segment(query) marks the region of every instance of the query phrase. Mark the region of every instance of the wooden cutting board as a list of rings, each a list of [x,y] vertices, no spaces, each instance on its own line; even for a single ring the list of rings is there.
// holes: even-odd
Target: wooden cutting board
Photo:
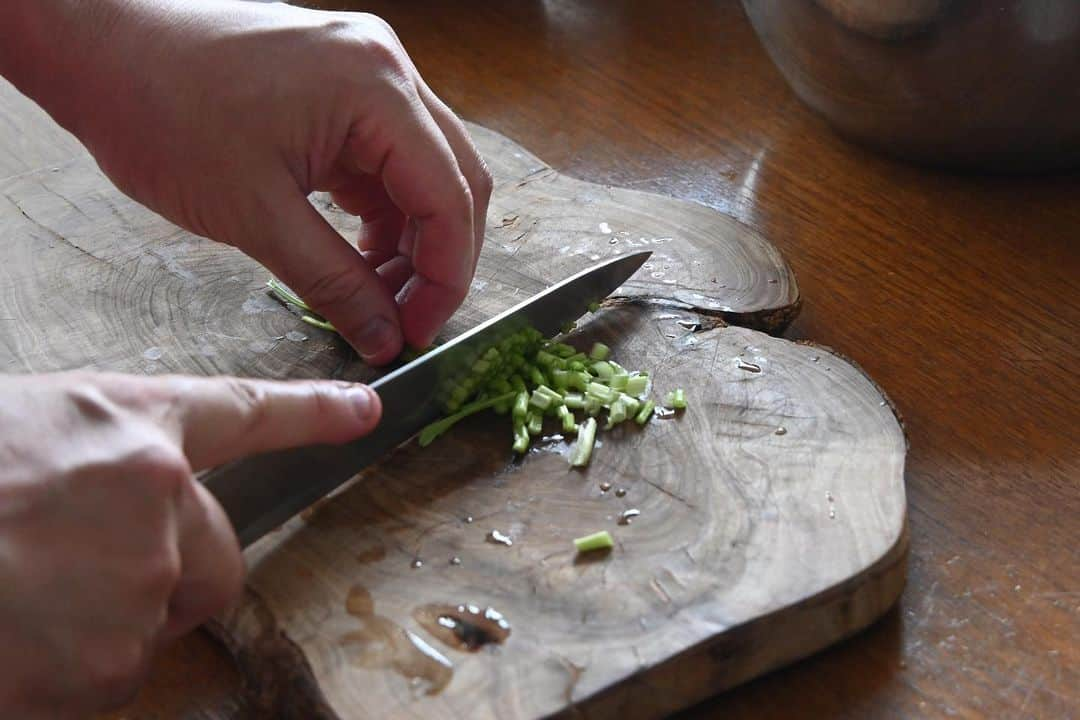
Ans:
[[[578,332],[580,343],[601,339],[629,366],[652,371],[657,396],[676,386],[686,387],[691,406],[683,415],[604,433],[587,472],[569,470],[560,441],[546,441],[521,461],[512,460],[505,419],[476,417],[424,450],[408,444],[320,505],[249,548],[250,585],[241,607],[212,626],[237,659],[255,704],[278,717],[387,718],[657,717],[827,646],[871,623],[896,601],[904,582],[906,552],[903,431],[883,393],[857,367],[826,348],[774,338],[799,310],[796,280],[776,250],[744,226],[708,208],[658,196],[594,185],[562,176],[504,137],[472,127],[497,179],[487,242],[470,296],[447,330],[451,336],[597,259],[645,247],[655,250],[651,262]],[[265,377],[372,377],[338,338],[309,327],[263,294],[264,270],[237,252],[182,232],[119,194],[85,155],[63,164],[0,181],[0,367],[6,372],[36,372],[85,367],[144,373],[228,373]],[[509,626],[509,637],[469,652],[433,624],[432,605],[469,606],[500,611]],[[612,531],[617,545],[606,557],[576,558],[569,539],[601,528]],[[358,224],[320,197],[314,201],[335,226],[350,235]],[[512,546],[488,540],[493,529],[511,538]],[[618,524],[621,512],[640,510],[630,524]]]

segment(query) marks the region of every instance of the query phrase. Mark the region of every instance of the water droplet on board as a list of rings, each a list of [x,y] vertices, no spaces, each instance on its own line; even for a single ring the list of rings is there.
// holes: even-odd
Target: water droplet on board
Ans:
[[[835,510],[834,508],[830,507],[828,515],[830,519],[835,519],[836,515]]]
[[[596,254],[593,254],[588,257],[592,261],[596,261],[600,259],[600,255]]]
[[[599,488],[602,493],[606,493],[610,490],[612,486],[610,482],[600,482]]]
[[[470,524],[474,522],[474,520],[473,516],[469,515],[468,515],[463,518],[463,520],[466,524]]]
[[[609,240],[609,244],[611,244],[613,245],[618,243],[618,238],[617,238],[614,237]]]
[[[411,566],[414,569],[420,569],[423,565],[423,561],[419,558],[417,558],[412,561]]]
[[[774,284],[778,283],[778,280],[774,278],[770,278],[768,281],[769,284]]]
[[[754,373],[760,373],[762,370],[761,366],[755,363],[750,363],[740,358],[736,360],[738,369]]]
[[[775,435],[781,436],[786,434],[787,433],[787,429],[782,426],[778,426],[774,432]]]
[[[308,340],[308,336],[304,334],[294,330],[286,333],[285,338],[293,342],[304,342]]]
[[[664,273],[661,271],[655,271],[651,273],[651,277],[655,279],[659,279],[663,277]]]
[[[621,487],[616,489],[615,494],[616,496],[621,498],[626,496],[627,492],[628,491],[624,488]]]
[[[827,501],[831,503],[834,501],[834,497],[830,491],[826,491],[826,497]]]
[[[681,319],[677,321],[678,325],[690,331],[695,331],[699,330],[701,326],[699,322],[694,320]]]
[[[658,419],[669,419],[675,417],[676,413],[674,409],[658,406],[654,410],[654,417]]]
[[[413,611],[413,616],[417,622],[435,637],[449,646],[459,650],[474,652],[489,644],[505,642],[511,633],[511,626],[502,614],[493,608],[489,607],[482,609],[478,606],[470,604],[432,604],[422,606]]]
[[[629,525],[634,518],[641,515],[641,511],[635,508],[624,510],[618,517],[618,524],[623,525]]]
[[[817,363],[820,361],[820,356],[815,356],[812,358],[812,362]]]
[[[150,347],[144,351],[142,355],[144,359],[151,361],[157,361],[161,359],[163,355],[163,351],[158,347]]]
[[[460,557],[455,556],[450,559],[450,565],[455,566],[460,566],[462,562]]]
[[[601,222],[599,225],[599,229],[601,233],[606,234],[611,234],[612,230],[610,226],[607,222]]]
[[[489,543],[500,544],[506,546],[513,546],[513,540],[507,535],[496,529],[492,529],[485,538]]]

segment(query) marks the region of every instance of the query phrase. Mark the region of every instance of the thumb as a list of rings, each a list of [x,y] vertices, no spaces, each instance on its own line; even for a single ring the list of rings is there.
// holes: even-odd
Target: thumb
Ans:
[[[372,431],[381,417],[381,403],[377,394],[367,386],[334,381],[293,381],[283,382],[226,378],[174,378],[170,381],[182,384],[174,396],[178,398],[177,414],[183,449],[193,469],[197,471],[253,454],[313,444],[336,444],[355,439]]]

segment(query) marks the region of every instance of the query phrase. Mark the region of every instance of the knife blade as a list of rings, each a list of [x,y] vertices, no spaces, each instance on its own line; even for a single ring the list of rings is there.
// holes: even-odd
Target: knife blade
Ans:
[[[370,435],[342,446],[315,445],[256,455],[215,468],[200,479],[223,507],[243,548],[250,544],[346,482],[369,465],[404,442],[443,413],[438,395],[481,353],[505,337],[531,325],[546,336],[555,335],[566,323],[582,316],[590,303],[601,301],[633,275],[652,253],[645,251],[602,262],[556,284],[417,359],[373,382],[370,386],[379,394],[383,407],[382,421]]]

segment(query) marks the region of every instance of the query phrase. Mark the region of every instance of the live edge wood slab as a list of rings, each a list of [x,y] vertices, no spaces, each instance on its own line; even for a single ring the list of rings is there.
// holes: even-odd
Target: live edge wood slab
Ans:
[[[653,373],[654,393],[685,386],[691,407],[677,416],[607,433],[585,473],[568,469],[563,442],[552,438],[519,462],[510,458],[508,430],[499,418],[470,421],[424,450],[409,443],[325,502],[249,549],[249,588],[241,607],[211,627],[237,660],[253,707],[278,717],[377,718],[429,717],[532,718],[562,713],[583,717],[658,717],[829,645],[879,618],[900,595],[905,572],[904,434],[889,402],[860,369],[828,349],[772,337],[799,311],[797,282],[776,250],[748,228],[704,206],[645,193],[595,185],[561,175],[508,139],[475,125],[472,131],[496,178],[489,234],[471,295],[446,332],[454,335],[593,261],[647,246],[654,258],[575,334],[577,342],[605,341],[619,358]],[[0,307],[0,366],[13,373],[89,367],[143,373],[178,372],[367,378],[372,375],[336,337],[307,327],[264,294],[265,272],[236,252],[177,230],[113,190],[88,157],[0,181],[0,232],[7,253]],[[511,626],[507,641],[471,652],[445,645],[417,615],[429,604],[470,604],[499,610]],[[617,547],[599,558],[576,558],[569,539],[603,528],[613,531]],[[354,234],[357,222],[320,197],[314,201],[343,233]],[[631,507],[642,513],[629,524],[617,525],[616,516]],[[512,546],[488,541],[492,529],[511,537]]]

